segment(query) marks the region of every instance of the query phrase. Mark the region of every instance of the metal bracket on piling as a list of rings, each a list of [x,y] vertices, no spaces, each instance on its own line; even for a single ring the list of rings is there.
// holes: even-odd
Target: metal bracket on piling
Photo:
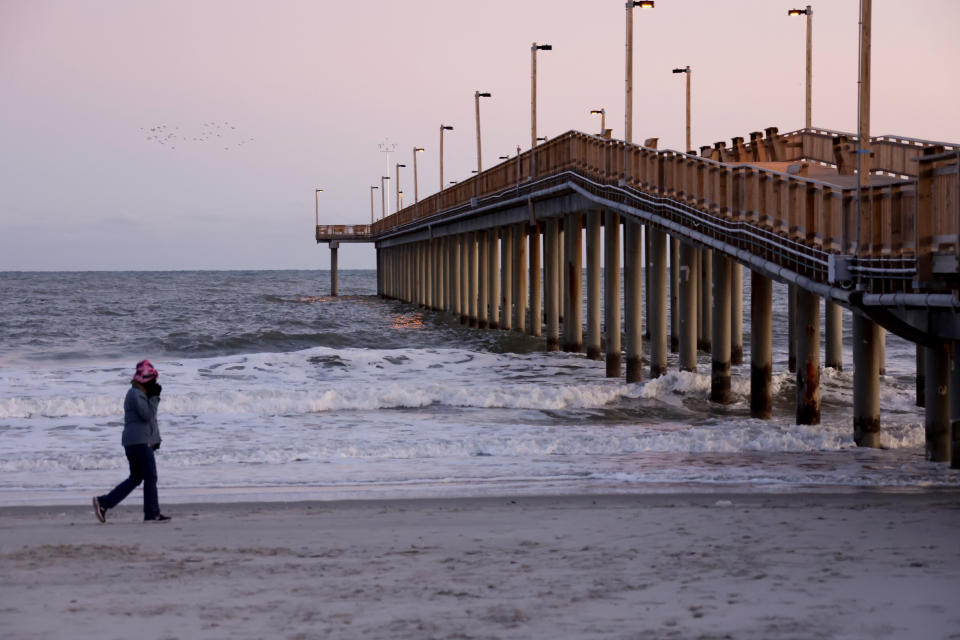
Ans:
[[[835,284],[852,281],[853,277],[850,267],[852,260],[851,256],[833,254],[828,255],[828,283]]]

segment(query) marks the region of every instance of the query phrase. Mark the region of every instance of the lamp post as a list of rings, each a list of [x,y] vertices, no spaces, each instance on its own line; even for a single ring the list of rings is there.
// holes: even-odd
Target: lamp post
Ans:
[[[602,135],[606,132],[605,121],[605,108],[595,109],[590,111],[590,115],[601,115],[601,125],[600,134]]]
[[[477,173],[482,171],[481,137],[480,118],[480,109],[479,104],[481,96],[489,98],[492,94],[488,92],[475,91],[475,104],[476,122],[477,144]]]
[[[805,101],[805,128],[810,129],[812,126],[812,17],[813,13],[811,5],[807,5],[805,9],[792,9],[788,10],[788,16],[798,16],[802,15],[806,16],[806,78]]]
[[[537,146],[537,93],[536,89],[537,65],[537,51],[540,50],[548,51],[552,50],[552,45],[546,44],[538,45],[535,41],[531,47],[531,149]]]
[[[633,14],[632,9],[636,7],[643,8],[654,8],[654,0],[627,0],[626,5],[626,54],[625,77],[625,142],[632,142],[633,84]]]
[[[691,77],[692,73],[690,65],[682,68],[674,68],[672,73],[677,74],[686,74],[686,87],[685,110],[685,131],[686,135],[685,140],[686,145],[683,151],[688,152],[692,149],[691,144]]]
[[[444,187],[444,130],[453,130],[453,126],[450,126],[441,124],[440,127],[440,190],[442,191]]]
[[[386,204],[385,189],[385,181],[387,181],[391,178],[388,176],[382,176],[381,179],[381,219],[385,218],[385,208]]]
[[[415,204],[418,202],[418,181],[417,158],[417,154],[423,152],[425,148],[419,147],[413,147],[413,158],[414,180]]]
[[[396,171],[395,169],[396,177],[396,182],[395,186],[396,192],[396,210],[399,211],[401,202],[400,197],[401,192],[399,186],[399,169],[407,166],[401,163],[396,163]]]
[[[319,226],[318,209],[318,196],[320,192],[323,192],[323,189],[315,189],[315,226]]]
[[[370,186],[370,194],[371,216],[371,224],[375,223],[374,222],[374,196],[373,191],[379,188],[376,186]]]

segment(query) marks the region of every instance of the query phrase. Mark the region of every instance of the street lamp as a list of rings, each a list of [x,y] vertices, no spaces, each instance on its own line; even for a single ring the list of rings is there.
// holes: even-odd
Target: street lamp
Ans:
[[[385,181],[387,181],[391,178],[388,176],[382,176],[381,179],[381,220],[385,217]]]
[[[531,148],[537,147],[537,118],[536,105],[537,101],[536,80],[537,66],[536,68],[537,54],[537,50],[552,51],[552,45],[547,44],[539,45],[535,42],[531,45]]]
[[[813,13],[811,5],[807,5],[805,9],[792,9],[788,10],[788,16],[806,16],[806,84],[805,107],[805,128],[809,129],[812,128],[812,17]]]
[[[654,0],[637,1],[629,0],[626,3],[626,54],[625,77],[625,142],[632,142],[633,85],[633,14],[632,10],[635,6],[643,9],[654,8]]]
[[[590,111],[590,115],[601,115],[601,125],[600,134],[603,136],[606,130],[605,123],[605,108],[595,109]]]
[[[413,160],[414,178],[415,200],[415,205],[418,201],[418,181],[417,158],[417,154],[424,152],[424,148],[420,147],[413,147]]]
[[[677,74],[686,74],[686,97],[685,101],[686,121],[686,145],[683,151],[688,152],[692,149],[691,144],[691,79],[692,73],[690,65],[682,68],[674,68],[672,73]]]
[[[379,188],[376,186],[370,186],[370,194],[371,216],[371,224],[375,223],[374,222],[374,198],[373,191]]]
[[[320,192],[323,192],[323,189],[315,189],[315,226],[319,226],[318,211],[318,196]]]
[[[399,186],[399,168],[405,168],[407,165],[400,163],[396,163],[396,171],[395,169],[396,177],[396,186],[395,184],[396,192],[396,202],[397,206],[396,210],[399,211],[400,209],[400,194],[401,192]]]
[[[440,127],[440,190],[442,191],[444,187],[443,172],[444,174],[444,130],[453,130],[453,126],[450,126],[441,124]]]
[[[488,92],[475,91],[475,105],[476,121],[477,143],[477,172],[482,171],[481,139],[480,118],[479,98],[484,97],[490,98],[492,94]]]

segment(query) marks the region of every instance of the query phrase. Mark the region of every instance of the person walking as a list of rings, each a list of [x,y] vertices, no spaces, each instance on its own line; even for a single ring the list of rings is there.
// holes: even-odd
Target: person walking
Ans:
[[[129,466],[129,477],[119,484],[108,494],[94,497],[92,501],[95,515],[99,522],[106,523],[106,512],[114,507],[143,481],[144,518],[145,522],[163,523],[172,519],[160,513],[158,500],[156,463],[154,453],[160,446],[161,440],[157,419],[157,413],[162,387],[157,381],[158,372],[147,359],[136,363],[135,373],[124,401],[124,425],[122,440]]]

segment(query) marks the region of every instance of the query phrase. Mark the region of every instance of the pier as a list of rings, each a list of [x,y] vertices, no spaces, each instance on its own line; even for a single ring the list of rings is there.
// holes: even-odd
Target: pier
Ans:
[[[742,358],[742,308],[740,297],[744,266],[751,277],[750,407],[755,418],[770,417],[771,343],[771,283],[788,284],[794,294],[792,351],[796,354],[796,424],[819,423],[820,323],[826,321],[826,366],[841,367],[839,306],[853,312],[854,439],[861,446],[879,447],[880,420],[879,385],[885,330],[917,344],[919,394],[926,408],[927,458],[960,464],[960,384],[956,367],[959,346],[960,226],[960,145],[884,135],[869,139],[873,167],[861,182],[854,170],[855,134],[808,128],[783,134],[773,127],[690,153],[657,149],[654,139],[642,145],[570,131],[369,225],[316,225],[316,241],[330,243],[332,293],[336,295],[336,250],[341,242],[368,242],[376,245],[378,294],[452,315],[471,327],[518,331],[545,337],[545,346],[606,359],[605,375],[634,382],[666,372],[670,327],[675,326],[680,369],[696,372],[698,350],[711,353],[711,401],[730,403],[730,373],[735,349]],[[642,327],[641,292],[648,285],[648,327]],[[624,283],[622,326],[619,282],[621,251]],[[583,234],[586,238],[586,297],[583,280]],[[645,332],[650,343],[644,368],[642,343]],[[819,299],[826,300],[826,318],[819,316]],[[647,279],[641,277],[645,246]],[[676,279],[676,298],[667,281]]]

